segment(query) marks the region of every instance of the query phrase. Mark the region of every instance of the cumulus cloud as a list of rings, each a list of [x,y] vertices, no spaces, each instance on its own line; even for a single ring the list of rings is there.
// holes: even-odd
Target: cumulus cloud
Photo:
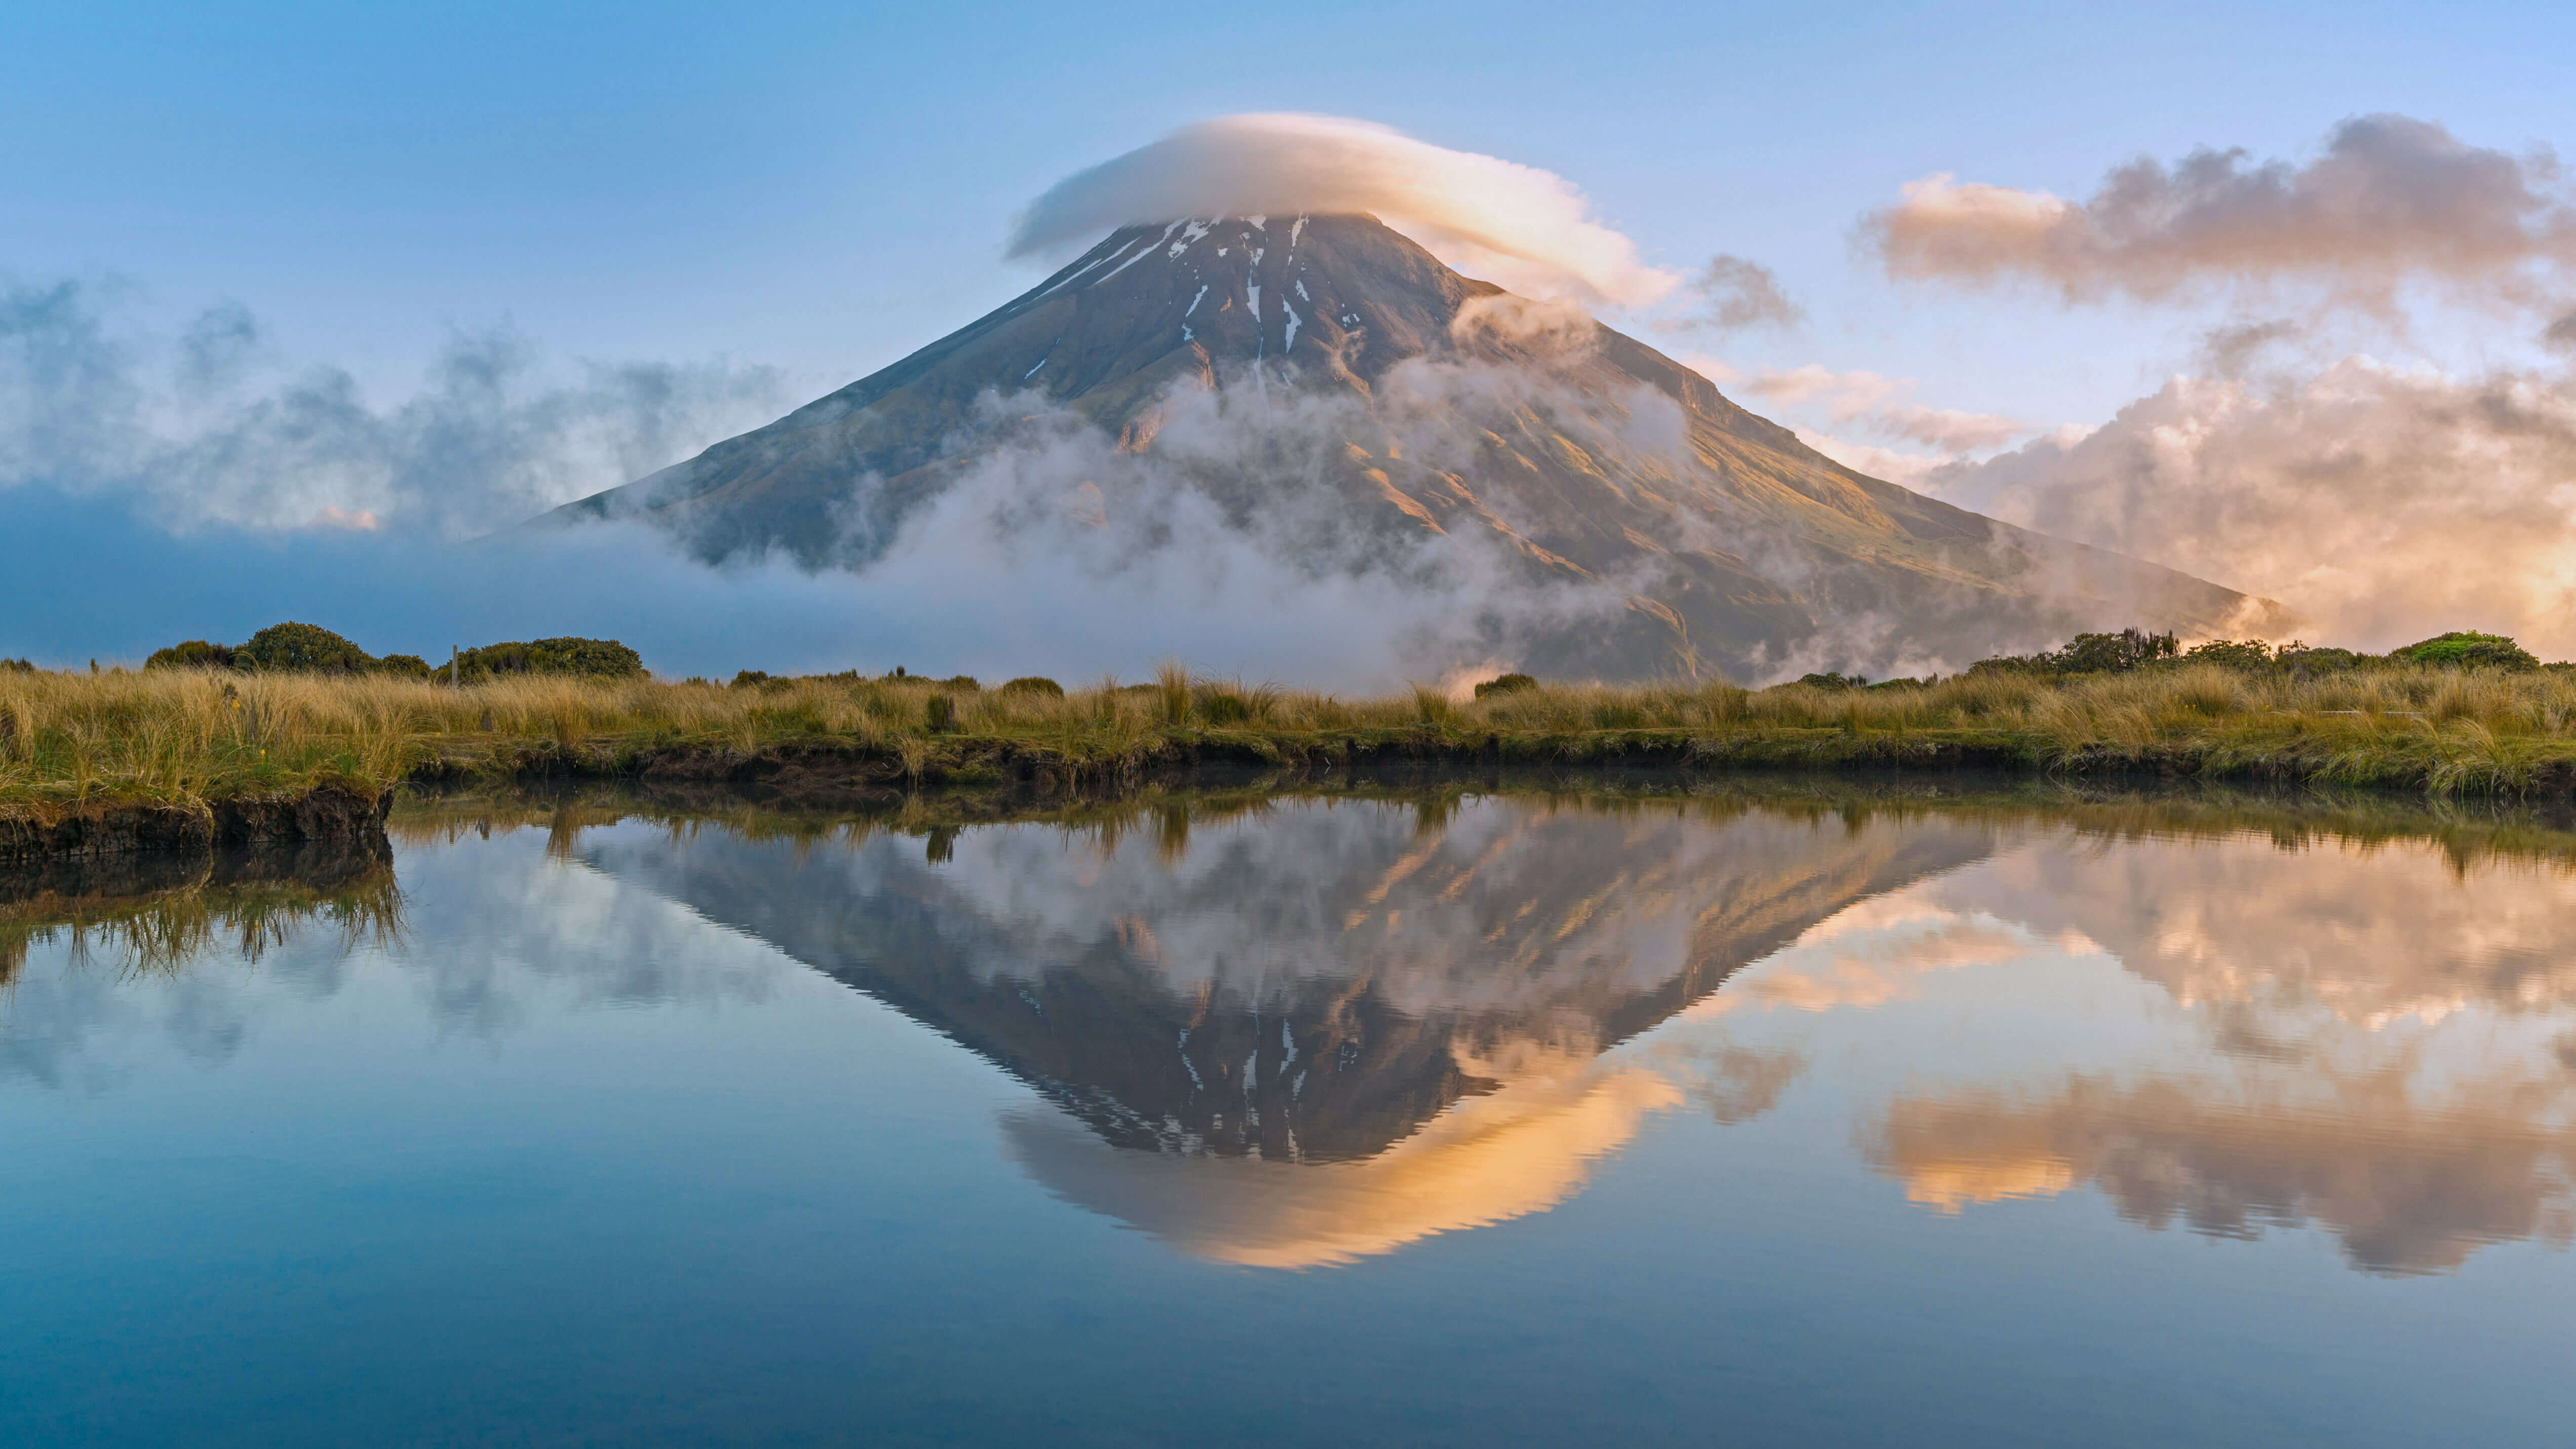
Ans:
[[[2267,379],[2179,377],[2081,439],[2046,438],[1981,463],[1952,464],[1925,475],[1922,487],[1951,501],[2048,533],[2125,552],[2282,601],[2303,617],[2309,639],[2382,650],[2452,627],[2508,632],[2550,658],[2576,654],[2576,387],[2565,377],[2504,371],[2466,382],[2354,356],[2310,376]]]
[[[2055,290],[2071,303],[2123,296],[2147,302],[2276,283],[2320,284],[2342,299],[2385,309],[2400,286],[2417,280],[2478,297],[2529,302],[2545,279],[2576,263],[2576,210],[2555,158],[2545,150],[2521,157],[2463,142],[2437,123],[2386,114],[2351,118],[2334,129],[2320,155],[2303,163],[2254,159],[2244,148],[2196,150],[2173,164],[2143,157],[2113,170],[2087,200],[1934,175],[1906,185],[1900,201],[1865,218],[1862,234],[1892,277],[1979,285],[2026,280]]]
[[[1196,123],[1060,181],[1029,205],[1010,237],[1009,254],[1026,257],[1070,245],[1087,246],[1115,228],[1195,216],[1369,212],[1461,271],[1525,294],[1634,306],[1656,302],[1680,284],[1678,275],[1644,264],[1630,239],[1593,218],[1589,202],[1573,184],[1545,170],[1421,142],[1385,126],[1344,118],[1299,114],[1244,114]]]

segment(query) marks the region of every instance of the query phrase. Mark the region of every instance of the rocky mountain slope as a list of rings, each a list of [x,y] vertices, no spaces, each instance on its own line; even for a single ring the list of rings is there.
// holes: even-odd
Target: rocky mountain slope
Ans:
[[[1312,573],[1419,566],[1447,551],[1488,550],[1510,588],[1537,602],[1481,644],[1525,668],[1617,678],[1714,671],[1755,678],[1784,669],[1966,659],[2054,642],[2073,629],[2139,623],[2204,635],[2250,626],[2275,606],[2173,571],[2012,527],[1837,465],[1661,353],[1583,315],[1461,276],[1372,217],[1323,215],[1189,220],[1119,231],[1018,299],[889,367],[672,468],[557,510],[551,521],[637,517],[670,527],[710,561],[773,551],[817,567],[866,567],[906,541],[905,522],[977,470],[1009,464],[1009,485],[1079,521],[1153,505],[1143,478],[1183,479]],[[1064,440],[1097,429],[1088,453]]]

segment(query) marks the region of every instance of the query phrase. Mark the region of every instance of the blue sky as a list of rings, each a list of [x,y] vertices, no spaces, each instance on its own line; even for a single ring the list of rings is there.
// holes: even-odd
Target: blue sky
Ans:
[[[2213,144],[2296,158],[2345,115],[2388,109],[2444,122],[2465,139],[2510,150],[2565,140],[2576,83],[2576,7],[2531,5],[2069,6],[1856,4],[1830,7],[1378,4],[1355,6],[577,6],[81,5],[22,8],[0,37],[0,267],[21,278],[117,278],[174,316],[219,299],[239,300],[270,325],[280,354],[346,365],[373,388],[409,387],[448,329],[507,321],[552,353],[570,357],[734,358],[777,365],[818,386],[857,376],[989,308],[1030,278],[999,254],[1012,214],[1056,178],[1191,120],[1241,110],[1310,110],[1380,121],[1439,144],[1545,167],[1573,181],[1656,262],[1685,267],[1723,250],[1772,265],[1814,319],[1805,335],[1740,343],[1750,359],[1916,376],[1938,404],[2056,421],[2097,421],[2189,351],[2196,319],[1945,295],[1878,279],[1850,246],[1855,219],[1930,172],[2082,196],[2118,161]]]
[[[1180,7],[550,4],[428,6],[106,4],[17,6],[0,22],[0,289],[74,284],[121,356],[172,342],[209,306],[238,305],[260,321],[255,359],[277,375],[341,368],[371,409],[400,407],[463,338],[506,332],[538,373],[612,364],[708,369],[785,408],[889,362],[1025,288],[1038,269],[1002,257],[1014,215],[1058,179],[1189,122],[1240,111],[1306,111],[1353,117],[1562,175],[1656,265],[1688,271],[1721,251],[1769,266],[1809,317],[1798,329],[1648,339],[1749,372],[1811,365],[1912,380],[1911,402],[2051,426],[2097,426],[2193,364],[2221,305],[2064,304],[2038,292],[1892,282],[1855,242],[1862,216],[1933,173],[2083,198],[2119,163],[2216,145],[2300,163],[2348,116],[2395,111],[2514,156],[2576,142],[2576,7],[2526,4],[1632,6],[1494,3]],[[2431,307],[2404,320],[2342,318],[2337,347],[2459,376],[2534,363],[2531,319]],[[110,623],[67,612],[27,574],[0,586],[0,652],[130,653],[159,640],[194,587],[173,575]],[[40,499],[0,486],[0,527],[56,530],[55,581],[137,557],[130,520],[83,532],[101,506]],[[2148,538],[2096,540],[2284,594],[2309,574]],[[247,632],[269,604],[227,585],[183,632]],[[437,621],[377,647],[436,648],[462,622]],[[1821,429],[1820,414],[1747,396],[1755,408]]]

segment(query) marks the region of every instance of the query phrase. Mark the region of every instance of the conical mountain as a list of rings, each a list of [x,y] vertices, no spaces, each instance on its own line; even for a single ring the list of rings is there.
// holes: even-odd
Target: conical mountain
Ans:
[[[1356,550],[1448,540],[1497,550],[1534,601],[1568,589],[1613,606],[1516,632],[1511,656],[1535,670],[1622,678],[1713,669],[1756,675],[1796,658],[1824,664],[1948,658],[2051,643],[2073,630],[2137,623],[2215,634],[2275,607],[2177,572],[2013,527],[1837,465],[1656,350],[1567,308],[1529,301],[1456,272],[1371,216],[1197,218],[1122,229],[1008,305],[881,371],[669,469],[557,510],[555,520],[638,516],[672,528],[709,560],[776,551],[814,566],[864,567],[900,543],[905,520],[976,467],[1077,422],[1117,441],[1115,456],[1186,473],[1239,521],[1284,507],[1333,520],[1325,533],[1289,531],[1338,567]],[[1127,503],[1118,478],[1030,471],[1031,488],[1083,485],[1111,512]]]

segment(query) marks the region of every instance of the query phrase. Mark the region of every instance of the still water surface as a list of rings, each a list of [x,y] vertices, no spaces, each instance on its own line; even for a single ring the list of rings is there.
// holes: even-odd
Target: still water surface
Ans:
[[[1084,819],[943,829],[629,803],[448,802],[397,813],[392,868],[305,890],[180,891],[80,926],[0,917],[1,1441],[36,1444],[759,1443],[2566,1444],[2576,1175],[2576,836],[2460,823],[2186,803],[1448,796],[1176,801]]]

